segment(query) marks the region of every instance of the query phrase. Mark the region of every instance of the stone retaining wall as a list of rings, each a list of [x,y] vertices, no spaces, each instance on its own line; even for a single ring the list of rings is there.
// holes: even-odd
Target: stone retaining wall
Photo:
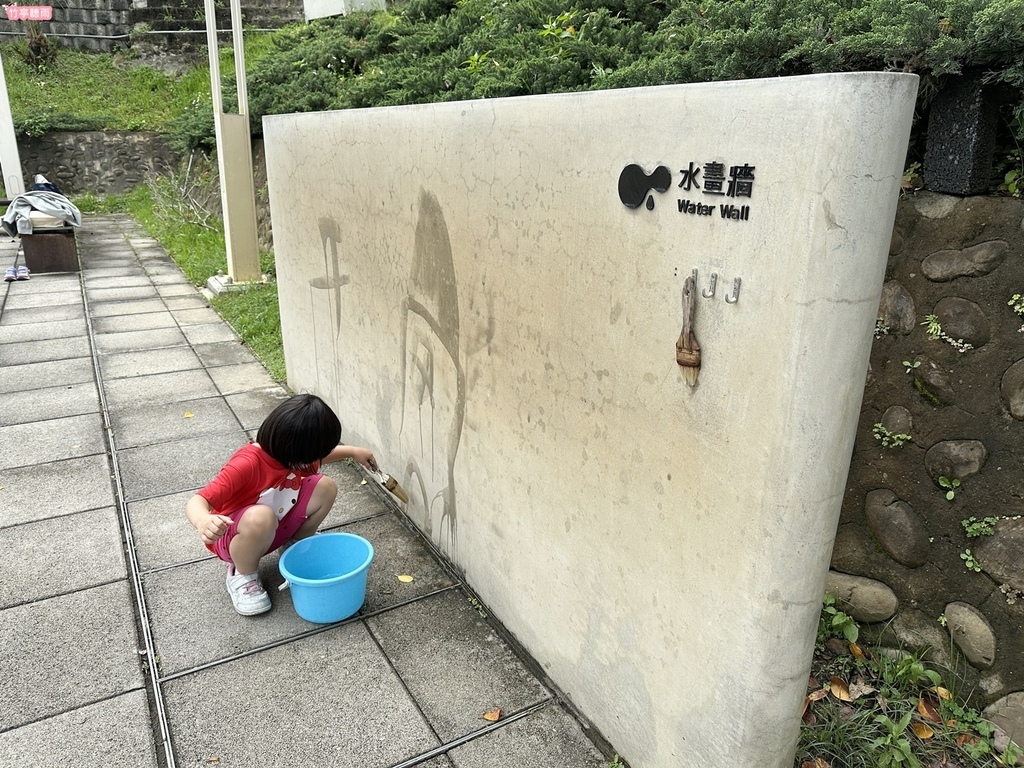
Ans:
[[[902,201],[897,216],[855,450],[833,556],[829,587],[871,634],[898,648],[928,648],[935,663],[954,666],[975,698],[1020,743],[1024,743],[1024,664],[1019,637],[1024,616],[1024,333],[1024,288],[1024,200],[999,197],[956,197],[921,192]]]

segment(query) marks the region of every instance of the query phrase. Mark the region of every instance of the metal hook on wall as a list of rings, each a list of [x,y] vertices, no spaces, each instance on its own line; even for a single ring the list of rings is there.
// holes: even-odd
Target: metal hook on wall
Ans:
[[[718,276],[717,273],[712,273],[710,283],[709,289],[705,290],[701,292],[703,297],[708,298],[714,297],[716,289],[717,280]]]
[[[736,303],[738,300],[740,290],[741,282],[741,277],[736,277],[733,282],[732,296],[726,296],[725,299],[726,303]]]

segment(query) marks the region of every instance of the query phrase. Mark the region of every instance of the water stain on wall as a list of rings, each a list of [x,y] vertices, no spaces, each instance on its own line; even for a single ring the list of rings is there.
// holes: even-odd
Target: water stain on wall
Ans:
[[[407,462],[403,482],[410,496],[408,513],[438,545],[454,557],[457,549],[457,517],[454,472],[466,411],[466,377],[460,358],[460,322],[457,283],[448,228],[440,204],[433,193],[421,189],[414,244],[414,254],[407,295],[403,301],[402,352],[402,418],[399,432],[402,455]]]

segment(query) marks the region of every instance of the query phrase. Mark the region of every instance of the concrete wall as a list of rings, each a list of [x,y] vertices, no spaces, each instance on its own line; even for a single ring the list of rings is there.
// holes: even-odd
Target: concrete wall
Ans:
[[[410,493],[409,514],[463,570],[469,582],[565,692],[635,768],[791,765],[822,592],[854,439],[916,90],[914,76],[863,73],[269,117],[263,123],[289,385],[320,393],[338,408],[348,442],[368,444]],[[695,330],[704,358],[697,387],[683,384],[676,361],[684,280],[696,268],[703,292],[717,272],[716,296],[697,300]],[[748,197],[705,195],[711,162],[754,169]],[[638,163],[658,187],[625,206],[617,191],[622,171]],[[726,302],[736,277],[743,278],[737,302]],[[737,218],[722,218],[721,204],[737,205]],[[670,174],[669,186],[658,183],[658,165]],[[689,169],[703,171],[686,190]]]

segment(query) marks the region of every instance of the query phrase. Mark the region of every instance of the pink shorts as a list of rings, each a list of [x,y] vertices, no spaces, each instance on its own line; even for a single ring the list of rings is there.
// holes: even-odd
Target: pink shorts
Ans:
[[[273,541],[265,554],[273,551],[289,540],[307,520],[306,511],[308,503],[317,484],[321,478],[322,474],[315,474],[304,478],[301,482],[298,498],[294,506],[279,522]],[[229,546],[237,532],[238,523],[246,511],[255,504],[226,515],[234,521],[228,528],[224,535],[208,548],[220,559],[226,562],[232,562],[229,550]]]

